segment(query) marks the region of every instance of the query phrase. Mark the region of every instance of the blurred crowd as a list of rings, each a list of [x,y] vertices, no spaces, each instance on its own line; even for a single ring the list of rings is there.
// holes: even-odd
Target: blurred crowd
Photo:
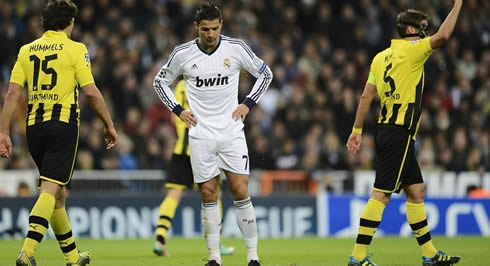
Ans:
[[[374,169],[374,139],[379,103],[374,102],[365,124],[360,154],[352,157],[344,147],[351,131],[359,98],[367,78],[371,60],[375,54],[389,46],[391,38],[396,38],[396,13],[407,8],[422,8],[432,16],[431,31],[435,32],[452,7],[452,0],[359,0],[355,1],[299,0],[229,0],[213,1],[221,7],[224,17],[222,34],[243,39],[257,55],[266,61],[274,73],[274,79],[268,91],[246,119],[246,131],[252,169],[352,170],[357,169]],[[74,2],[80,7],[72,39],[83,42],[89,50],[95,82],[104,95],[120,135],[120,142],[115,150],[106,152],[103,141],[103,127],[82,96],[79,152],[76,167],[80,169],[166,169],[175,143],[174,115],[162,105],[152,87],[153,79],[175,45],[198,37],[193,27],[194,11],[200,0],[82,0]],[[490,126],[490,19],[490,2],[486,0],[466,0],[452,39],[442,49],[435,51],[426,64],[426,76],[422,118],[416,145],[419,162],[423,170],[473,171],[490,172],[489,130]],[[39,17],[46,0],[0,0],[0,102],[5,98],[11,70],[20,46],[40,37],[43,32]],[[14,157],[8,160],[0,160],[0,169],[15,169],[34,168],[25,142],[25,104],[19,104],[11,134],[14,145]],[[254,83],[254,77],[243,71],[240,82],[240,102],[247,95]]]

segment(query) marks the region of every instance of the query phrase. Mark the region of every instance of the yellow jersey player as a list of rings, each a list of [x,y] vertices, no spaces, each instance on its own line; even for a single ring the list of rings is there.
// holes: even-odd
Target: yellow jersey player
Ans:
[[[175,145],[169,168],[167,174],[168,177],[166,181],[167,195],[160,205],[159,216],[155,233],[156,239],[154,244],[153,251],[157,256],[168,256],[168,252],[166,246],[166,238],[172,222],[175,212],[186,189],[192,189],[194,184],[191,164],[190,159],[190,149],[188,143],[189,133],[189,129],[185,122],[179,119],[175,119],[175,123],[177,134],[177,141]],[[185,82],[182,80],[177,83],[175,91],[176,101],[185,108],[189,108],[185,88]],[[221,255],[231,255],[234,251],[234,247],[227,247],[222,245],[220,249]],[[221,209],[221,200],[218,205]]]
[[[12,154],[12,144],[9,136],[10,122],[24,85],[28,88],[27,121],[26,135],[29,151],[39,170],[40,194],[30,213],[28,231],[21,251],[16,261],[16,266],[29,265],[36,265],[34,255],[50,224],[65,258],[66,265],[87,265],[90,261],[90,252],[78,253],[65,208],[65,186],[69,187],[77,151],[79,132],[79,87],[83,90],[91,106],[105,125],[105,138],[108,150],[117,143],[118,136],[106,107],[103,97],[95,85],[91,72],[90,59],[85,45],[69,40],[74,24],[74,18],[78,12],[76,5],[69,0],[53,0],[48,2],[42,14],[42,24],[46,31],[40,38],[21,47],[12,72],[8,91],[0,118],[0,155],[7,158]]]
[[[462,4],[462,0],[454,0],[454,6],[436,34],[428,37],[428,16],[421,11],[411,9],[401,12],[397,17],[397,29],[402,40],[391,40],[391,46],[376,55],[372,62],[369,77],[360,100],[352,132],[347,143],[348,150],[354,154],[359,150],[361,141],[362,127],[372,101],[376,94],[380,96],[381,110],[378,120],[378,131],[376,137],[376,176],[372,195],[361,215],[359,231],[353,251],[348,263],[349,266],[361,266],[375,265],[366,254],[367,249],[381,220],[383,211],[391,197],[392,193],[399,193],[403,187],[406,195],[406,216],[421,249],[422,255],[422,265],[452,265],[460,261],[459,257],[449,256],[434,247],[432,242],[424,204],[424,185],[422,175],[414,151],[414,143],[419,125],[422,105],[422,96],[424,88],[424,64],[434,49],[441,47],[450,37],[454,29]]]

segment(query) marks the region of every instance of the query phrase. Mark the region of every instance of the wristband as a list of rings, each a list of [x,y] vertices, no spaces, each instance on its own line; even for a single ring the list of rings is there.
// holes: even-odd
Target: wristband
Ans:
[[[172,112],[173,112],[178,116],[176,117],[180,117],[180,115],[182,112],[183,110],[184,112],[184,108],[179,104],[180,105],[176,105],[173,109]]]
[[[361,135],[362,133],[362,128],[353,128],[352,131],[352,133],[355,133]]]
[[[249,109],[250,110],[254,107],[256,103],[251,99],[247,97],[242,103],[243,104],[245,104]]]

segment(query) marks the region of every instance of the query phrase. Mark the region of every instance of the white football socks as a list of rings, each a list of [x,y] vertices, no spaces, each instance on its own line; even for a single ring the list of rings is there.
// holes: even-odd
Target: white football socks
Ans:
[[[210,203],[202,203],[202,219],[203,229],[204,235],[206,240],[209,253],[209,260],[216,260],[217,263],[221,264],[220,245],[220,237],[221,217],[218,206],[218,202],[214,202]]]
[[[250,197],[243,200],[238,201],[234,201],[237,221],[239,227],[241,231],[247,247],[247,260],[259,260],[257,253],[257,241],[258,243],[257,232],[256,217],[255,213]]]

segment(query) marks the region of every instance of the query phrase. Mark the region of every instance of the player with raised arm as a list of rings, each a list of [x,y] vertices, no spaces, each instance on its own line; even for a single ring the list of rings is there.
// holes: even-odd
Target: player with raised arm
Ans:
[[[434,36],[428,36],[428,16],[422,11],[410,9],[402,12],[397,16],[397,30],[402,39],[398,40],[392,40],[390,47],[377,54],[372,62],[369,77],[360,100],[352,132],[347,143],[347,148],[351,153],[355,154],[360,150],[362,127],[372,101],[376,94],[380,95],[381,111],[378,118],[378,131],[375,139],[376,145],[376,177],[372,195],[361,215],[359,231],[353,251],[348,263],[349,266],[361,266],[375,265],[366,254],[369,245],[382,218],[382,214],[393,193],[399,193],[403,187],[406,195],[406,212],[407,220],[413,231],[422,252],[422,265],[453,265],[461,259],[455,256],[450,256],[435,248],[432,242],[424,204],[424,185],[422,175],[414,151],[414,143],[419,125],[422,106],[422,97],[424,86],[424,64],[434,49],[438,48],[448,41],[454,29],[462,4],[462,0],[454,0],[454,6]]]
[[[249,111],[260,99],[268,87],[272,79],[272,73],[268,66],[241,40],[219,35],[223,24],[222,14],[218,6],[204,2],[196,12],[194,25],[200,37],[176,47],[165,64],[155,78],[154,87],[162,102],[189,126],[189,143],[194,182],[198,184],[202,199],[202,221],[209,254],[207,266],[222,265],[219,250],[221,219],[218,207],[218,187],[220,170],[224,170],[234,201],[238,225],[243,235],[247,248],[248,266],[261,265],[257,252],[257,237],[256,216],[248,192],[249,164],[248,151],[243,129],[243,123]],[[257,78],[253,88],[242,104],[238,104],[238,88],[240,72],[242,67]],[[190,109],[185,109],[177,102],[169,86],[181,74],[184,78]]]
[[[85,45],[70,39],[78,9],[71,0],[50,0],[42,12],[42,23],[46,32],[38,39],[21,47],[18,57],[12,72],[9,86],[0,118],[0,155],[7,158],[12,154],[12,143],[9,136],[10,123],[24,86],[28,88],[27,119],[27,127],[26,131],[28,148],[39,170],[40,194],[29,215],[29,228],[21,251],[16,261],[16,266],[36,265],[34,255],[50,224],[65,258],[66,266],[87,265],[90,261],[90,252],[78,253],[65,208],[65,186],[69,187],[77,151],[79,133],[80,113],[78,100],[80,86],[84,92],[90,105],[105,125],[105,140],[109,150],[116,144],[118,137],[103,97],[95,85],[91,70],[90,59]]]
[[[169,230],[172,224],[172,219],[174,218],[175,212],[186,189],[192,189],[194,185],[192,169],[190,159],[190,149],[188,143],[188,139],[189,129],[185,123],[180,119],[176,119],[175,124],[177,135],[177,141],[175,144],[171,160],[167,174],[168,177],[166,181],[167,194],[165,198],[162,202],[159,209],[159,216],[155,232],[156,238],[153,248],[153,252],[158,256],[169,256],[166,245],[166,238]],[[176,100],[184,109],[188,109],[189,105],[186,94],[184,81],[180,80],[176,85],[175,94]],[[220,255],[232,255],[234,251],[234,247],[220,245]],[[218,198],[218,207],[222,215],[221,193]]]

